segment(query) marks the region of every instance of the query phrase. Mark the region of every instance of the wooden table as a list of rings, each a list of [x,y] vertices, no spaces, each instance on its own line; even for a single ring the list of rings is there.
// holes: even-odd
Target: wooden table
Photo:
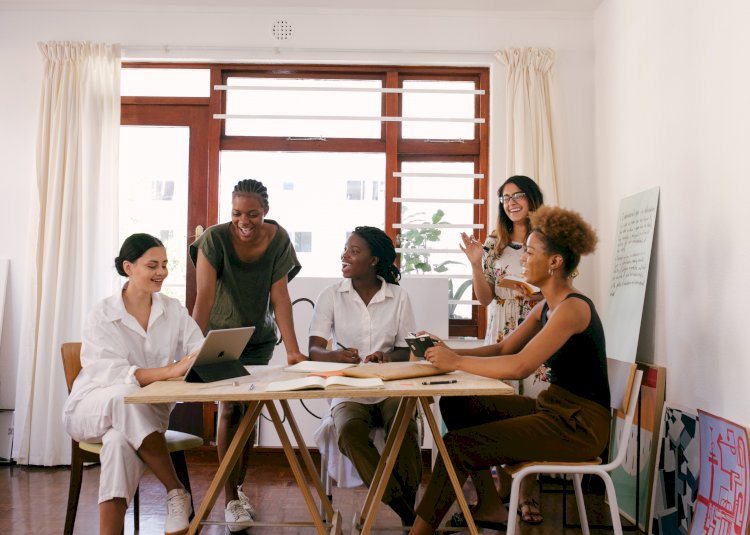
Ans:
[[[499,395],[513,394],[513,388],[500,381],[459,372],[443,376],[387,381],[382,389],[350,389],[308,390],[285,392],[265,392],[266,385],[271,382],[301,376],[277,366],[248,366],[251,375],[233,380],[205,384],[187,383],[177,380],[153,383],[126,397],[126,403],[155,403],[224,401],[247,402],[248,408],[207,492],[190,526],[189,534],[196,534],[212,508],[232,468],[236,463],[263,408],[266,408],[282,444],[286,456],[313,521],[297,525],[313,525],[320,535],[341,533],[341,517],[328,501],[319,476],[288,403],[292,399],[399,397],[401,402],[361,512],[355,516],[352,533],[369,534],[372,529],[376,513],[394,465],[399,450],[417,403],[421,405],[440,455],[443,459],[460,507],[467,521],[469,532],[473,535],[478,533],[434,416],[429,406],[432,396]],[[274,401],[279,401],[297,445],[304,469],[299,461]],[[319,511],[308,486],[308,477],[315,490],[322,505],[323,514]],[[429,385],[422,385],[422,381],[437,381],[456,378],[456,383]]]

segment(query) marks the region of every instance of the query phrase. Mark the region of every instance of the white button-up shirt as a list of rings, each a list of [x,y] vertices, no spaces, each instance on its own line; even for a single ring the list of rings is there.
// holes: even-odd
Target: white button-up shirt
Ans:
[[[324,289],[318,297],[309,330],[309,335],[327,339],[333,337],[334,343],[338,343],[348,348],[356,348],[362,358],[377,351],[388,352],[397,347],[406,348],[407,344],[405,340],[409,332],[415,330],[415,320],[413,310],[407,293],[401,286],[387,283],[379,277],[383,284],[367,306],[352,285],[351,279],[343,279],[339,282]],[[357,398],[356,402],[369,403],[376,403],[385,399]],[[341,401],[337,399],[332,402],[333,406]]]
[[[89,315],[82,334],[81,363],[83,367],[76,380],[65,407],[66,412],[72,410],[80,399],[94,389],[119,383],[138,384],[134,374],[138,368],[155,368],[165,366],[198,349],[203,341],[202,332],[183,305],[177,300],[158,293],[152,294],[152,303],[147,331],[143,329],[136,319],[126,311],[122,296],[122,291],[98,303]]]

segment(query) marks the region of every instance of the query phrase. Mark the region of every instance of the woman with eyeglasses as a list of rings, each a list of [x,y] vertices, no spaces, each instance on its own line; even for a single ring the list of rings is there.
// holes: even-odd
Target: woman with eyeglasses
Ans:
[[[506,336],[521,324],[539,299],[539,294],[530,294],[524,285],[503,281],[508,276],[520,277],[523,247],[530,232],[529,215],[543,205],[543,195],[537,184],[529,177],[518,175],[509,177],[497,190],[500,204],[496,228],[487,239],[483,245],[472,237],[462,232],[463,244],[460,245],[472,265],[472,280],[474,292],[481,304],[487,306],[488,318],[485,344],[501,343]],[[534,486],[532,481],[524,481],[521,490],[521,520],[531,524],[540,524],[543,520],[538,501],[534,496]],[[478,508],[483,508],[481,500],[495,484],[488,471],[471,475],[479,497]],[[453,524],[465,525],[461,513],[456,513]],[[499,469],[498,476],[502,478],[506,475]]]
[[[481,304],[488,307],[488,325],[485,340],[488,344],[498,343],[521,323],[528,314],[536,300],[525,289],[523,285],[500,285],[505,277],[510,276],[520,277],[522,249],[530,230],[529,225],[529,214],[539,208],[543,203],[543,195],[537,184],[531,179],[525,176],[517,175],[509,178],[500,186],[498,193],[500,204],[496,229],[490,235],[483,245],[472,237],[462,232],[462,249],[471,263],[473,289]]]

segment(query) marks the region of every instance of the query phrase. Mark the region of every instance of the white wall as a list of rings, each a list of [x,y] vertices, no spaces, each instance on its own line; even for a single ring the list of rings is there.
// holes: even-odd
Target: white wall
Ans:
[[[638,359],[667,366],[667,398],[690,407],[703,409],[750,426],[750,417],[745,411],[750,403],[750,393],[746,385],[750,370],[748,338],[742,334],[747,326],[745,307],[749,293],[744,284],[750,262],[747,216],[750,191],[750,98],[750,71],[748,67],[750,4],[743,0],[726,0],[718,3],[695,0],[605,0],[595,13],[596,177],[599,211],[597,225],[604,239],[595,263],[600,274],[611,271],[613,237],[619,199],[654,186],[660,186],[660,202]],[[598,296],[606,296],[607,277],[599,277]]]
[[[42,73],[41,60],[35,42],[53,40],[85,40],[122,43],[129,57],[185,57],[258,61],[363,62],[409,64],[476,64],[492,66],[491,172],[491,191],[505,178],[504,68],[489,52],[511,46],[548,46],[558,51],[557,73],[560,91],[562,174],[561,200],[591,218],[595,212],[595,184],[593,180],[593,43],[591,14],[548,14],[480,12],[350,11],[316,9],[285,9],[223,10],[216,8],[203,12],[197,9],[155,9],[151,14],[140,11],[0,11],[0,66],[3,80],[0,87],[0,194],[4,206],[0,214],[0,226],[8,231],[0,242],[0,257],[11,258],[7,305],[0,351],[0,408],[13,406],[14,388],[15,366],[19,344],[18,336],[23,300],[22,290],[30,266],[26,257],[29,230],[36,224],[28,219],[35,182],[34,166],[36,123]],[[271,36],[271,24],[280,17],[294,24],[294,39],[282,43],[278,53],[257,49],[280,46]],[[593,286],[593,273],[583,271],[582,288]],[[420,51],[465,51],[455,54]],[[283,47],[294,47],[297,51],[285,51]]]

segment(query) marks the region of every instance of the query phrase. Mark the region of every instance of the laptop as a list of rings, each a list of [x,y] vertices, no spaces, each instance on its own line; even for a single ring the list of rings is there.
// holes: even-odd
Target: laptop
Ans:
[[[224,329],[209,331],[203,343],[184,378],[185,382],[195,382],[204,383],[248,375],[250,374],[238,360],[256,328],[252,327],[247,327]]]

